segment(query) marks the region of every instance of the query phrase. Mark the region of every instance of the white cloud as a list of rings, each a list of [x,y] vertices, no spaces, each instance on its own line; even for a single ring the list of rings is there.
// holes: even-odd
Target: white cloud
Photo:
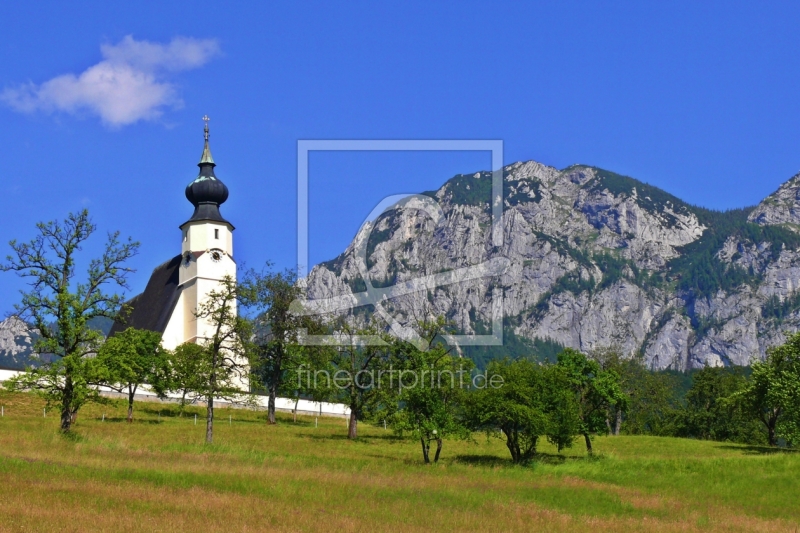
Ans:
[[[220,52],[217,40],[177,37],[167,44],[138,41],[127,35],[122,41],[115,45],[101,45],[101,52],[104,59],[78,75],[68,74],[58,76],[39,85],[29,83],[13,88],[6,88],[0,95],[0,99],[16,111],[31,113],[38,111],[76,113],[87,111],[98,115],[105,124],[115,127],[131,124],[141,120],[151,120],[160,116],[165,106],[180,107],[182,102],[177,95],[175,87],[167,78],[171,73],[197,68],[203,65]]]

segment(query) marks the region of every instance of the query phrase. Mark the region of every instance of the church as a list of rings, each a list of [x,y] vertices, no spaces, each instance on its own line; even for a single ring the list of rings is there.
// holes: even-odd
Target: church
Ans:
[[[180,226],[181,244],[180,254],[165,262],[154,269],[143,292],[125,303],[126,313],[116,319],[108,336],[132,327],[161,333],[163,347],[171,350],[184,342],[201,343],[211,336],[211,325],[196,316],[198,309],[210,292],[218,288],[220,281],[227,276],[236,280],[236,264],[233,257],[233,225],[222,216],[219,208],[228,198],[228,188],[215,174],[215,163],[210,151],[208,120],[206,115],[204,131],[204,146],[198,166],[199,174],[185,189],[185,196],[193,207],[192,215]],[[276,409],[280,411],[343,417],[349,416],[349,409],[345,405],[298,399],[276,398]],[[244,391],[249,389],[248,378],[243,378],[239,387]],[[266,397],[260,397],[259,406],[266,408]]]
[[[208,117],[204,116],[204,146],[200,160],[198,176],[185,188],[186,199],[195,207],[191,217],[179,227],[181,231],[181,253],[155,268],[143,292],[126,303],[127,315],[116,320],[111,329],[110,336],[129,327],[159,332],[162,336],[162,345],[170,350],[185,342],[198,343],[209,337],[209,324],[196,317],[198,306],[226,275],[236,280],[236,266],[233,256],[233,225],[222,216],[220,207],[228,198],[228,188],[215,174],[215,165],[209,145]]]

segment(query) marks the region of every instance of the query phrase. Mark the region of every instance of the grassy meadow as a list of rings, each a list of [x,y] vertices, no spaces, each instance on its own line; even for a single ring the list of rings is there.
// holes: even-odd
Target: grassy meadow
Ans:
[[[345,420],[330,418],[299,417],[296,424],[289,415],[281,415],[277,426],[267,426],[264,412],[218,409],[213,446],[204,445],[204,410],[190,407],[187,417],[178,417],[176,406],[139,402],[134,424],[126,424],[124,405],[92,405],[81,411],[72,436],[59,435],[57,413],[42,417],[42,404],[35,396],[0,391],[5,416],[0,419],[0,531],[463,531],[800,531],[800,454],[724,443],[653,437],[601,437],[596,439],[596,458],[588,460],[580,444],[560,455],[545,443],[542,459],[526,467],[512,466],[503,441],[476,434],[470,442],[446,441],[439,465],[423,466],[418,442],[394,437],[390,431],[362,423],[358,442],[347,441]]]

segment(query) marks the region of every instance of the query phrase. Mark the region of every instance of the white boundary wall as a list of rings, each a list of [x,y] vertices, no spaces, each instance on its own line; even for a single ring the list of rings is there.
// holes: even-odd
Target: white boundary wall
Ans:
[[[300,399],[297,405],[297,414],[340,417],[349,417],[350,409],[343,404],[316,402]],[[173,403],[179,399],[180,395],[169,395],[169,399],[161,400],[145,386],[138,389],[136,399],[140,401],[165,402]],[[276,411],[289,412],[295,410],[295,400],[288,398],[276,398]],[[5,381],[23,372],[21,371],[0,369],[0,383]],[[257,396],[257,409],[267,410],[268,396]],[[109,396],[120,397],[123,396],[105,387],[101,387],[101,391]],[[214,402],[227,406],[229,402],[219,399]],[[203,406],[202,401],[193,405]],[[240,406],[230,405],[235,408]]]

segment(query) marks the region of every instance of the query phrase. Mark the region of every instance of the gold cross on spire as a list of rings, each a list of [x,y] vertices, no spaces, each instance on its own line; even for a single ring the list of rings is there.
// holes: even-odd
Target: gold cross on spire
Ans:
[[[202,119],[205,123],[204,132],[204,137],[207,142],[209,137],[209,132],[208,123],[210,119],[207,114],[202,117]]]

